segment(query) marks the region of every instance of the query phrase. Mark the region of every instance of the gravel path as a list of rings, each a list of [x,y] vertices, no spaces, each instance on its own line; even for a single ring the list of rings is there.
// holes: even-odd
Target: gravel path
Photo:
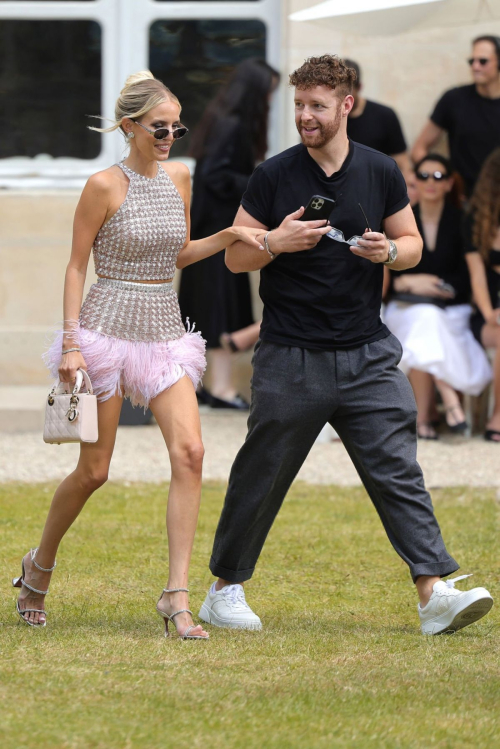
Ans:
[[[466,485],[500,487],[500,445],[486,443],[480,436],[472,439],[456,438],[442,439],[438,442],[419,442],[418,457],[423,469],[428,487]],[[78,454],[78,445],[45,445],[39,433],[0,434],[0,482],[17,481],[38,482],[61,479],[74,468]],[[168,456],[158,426],[152,425],[145,427],[120,427],[110,473],[110,480],[157,482],[167,481],[170,476]],[[203,434],[206,451],[204,467],[204,479],[226,481],[233,460],[246,435],[246,414],[231,412],[215,412],[209,410],[201,413]],[[342,443],[315,444],[297,478],[309,483],[320,484],[356,485],[360,482]]]

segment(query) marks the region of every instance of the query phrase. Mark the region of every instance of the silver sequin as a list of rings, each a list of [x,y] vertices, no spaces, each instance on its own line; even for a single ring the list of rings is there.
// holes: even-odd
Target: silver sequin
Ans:
[[[80,315],[80,326],[109,336],[132,341],[161,341],[181,338],[186,332],[181,317],[177,296],[172,283],[154,284],[137,283],[101,278],[91,287],[83,305]]]
[[[176,293],[171,283],[155,284],[132,283],[131,281],[171,279],[175,274],[177,256],[186,241],[185,204],[175,186],[163,168],[159,164],[157,177],[150,179],[136,173],[122,163],[118,164],[130,181],[126,198],[116,213],[98,232],[93,247],[96,275],[109,277],[100,279],[92,285],[81,309],[80,320],[82,327],[110,336],[133,341],[161,341],[178,339],[186,333],[182,320]]]
[[[99,231],[94,242],[93,249],[96,274],[122,280],[161,280],[174,278],[177,257],[185,242],[186,234],[185,209],[183,199],[165,170],[159,164],[157,176],[151,179],[137,174],[120,162],[119,166],[130,180],[127,196],[118,210]]]

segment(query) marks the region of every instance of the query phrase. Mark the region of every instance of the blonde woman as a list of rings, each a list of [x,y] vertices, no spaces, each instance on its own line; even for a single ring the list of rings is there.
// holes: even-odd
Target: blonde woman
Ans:
[[[116,102],[114,125],[101,131],[121,130],[131,148],[124,161],[92,176],[86,184],[76,210],[72,250],[66,273],[64,292],[64,326],[46,356],[52,375],[64,382],[74,382],[78,367],[88,371],[98,398],[99,440],[94,444],[82,444],[77,468],[59,485],[50,508],[39,546],[26,554],[22,561],[22,576],[12,582],[21,589],[16,608],[23,621],[32,626],[46,626],[45,599],[60,542],[93,492],[106,482],[123,398],[129,397],[132,403],[151,408],[163,435],[169,454],[172,472],[167,511],[167,529],[169,548],[169,577],[156,608],[167,628],[170,620],[182,638],[208,639],[208,633],[194,624],[188,606],[188,572],[200,501],[203,449],[195,390],[205,368],[205,343],[200,334],[184,328],[172,280],[176,268],[182,268],[218,252],[240,239],[259,250],[258,229],[230,228],[198,241],[189,240],[190,173],[184,164],[167,162],[174,142],[188,131],[180,122],[181,103],[166,86],[147,71],[130,76]],[[97,279],[82,305],[83,290],[90,253],[93,249]]]

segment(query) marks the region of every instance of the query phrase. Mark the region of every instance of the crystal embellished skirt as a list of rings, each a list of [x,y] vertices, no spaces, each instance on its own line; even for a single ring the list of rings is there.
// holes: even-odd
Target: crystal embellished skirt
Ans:
[[[200,333],[184,328],[176,295],[171,283],[157,284],[142,284],[101,278],[90,289],[82,307],[79,321],[66,321],[65,330],[71,330],[73,339],[80,348],[96,394],[101,402],[116,394],[130,398],[132,404],[147,408],[151,400],[187,374],[196,389],[205,369],[205,342]],[[44,358],[52,376],[57,379],[61,358],[63,331],[59,330]]]
[[[148,284],[100,278],[97,283],[92,285],[82,307],[80,315],[80,326],[110,336],[133,341],[155,341],[179,339],[187,332],[182,321],[177,295],[171,282]]]

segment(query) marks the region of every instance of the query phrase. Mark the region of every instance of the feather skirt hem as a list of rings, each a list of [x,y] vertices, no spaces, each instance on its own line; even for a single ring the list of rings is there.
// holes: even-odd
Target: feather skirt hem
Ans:
[[[189,329],[181,338],[165,341],[132,341],[113,337],[82,327],[77,321],[68,321],[73,340],[78,345],[85,360],[94,391],[101,402],[117,395],[128,397],[133,405],[147,408],[151,400],[183,378],[187,374],[196,390],[206,368],[205,349],[205,342],[200,333]],[[61,361],[63,330],[56,332],[54,339],[43,358],[53,378],[58,380],[58,371]]]

